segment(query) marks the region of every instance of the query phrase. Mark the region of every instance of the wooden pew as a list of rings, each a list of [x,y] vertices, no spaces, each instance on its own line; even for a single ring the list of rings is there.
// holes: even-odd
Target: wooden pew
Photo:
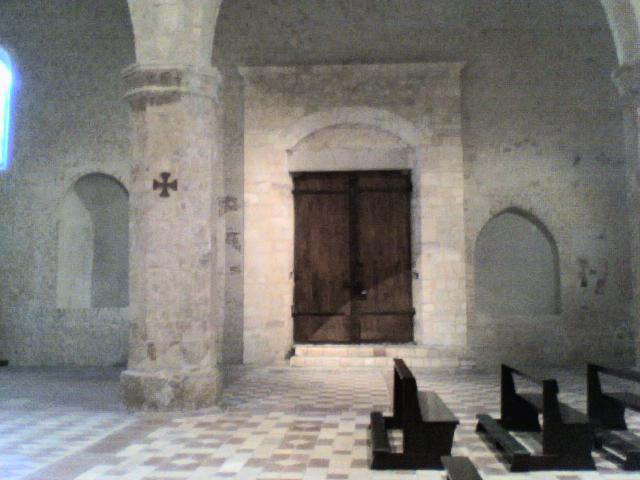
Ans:
[[[588,470],[595,469],[595,464],[591,455],[591,450],[593,443],[593,428],[586,415],[558,401],[559,388],[556,379],[542,379],[503,364],[501,368],[501,418],[496,420],[485,414],[478,415],[477,431],[485,433],[503,451],[512,471],[545,470]],[[508,432],[511,431],[524,431],[535,432],[542,431],[542,454],[532,454]],[[543,393],[517,393],[513,375],[520,376],[541,387]],[[538,418],[538,414],[542,414],[544,427],[542,430]]]
[[[447,475],[446,480],[482,480],[477,470],[468,457],[456,456],[449,456],[443,457],[441,460]]]
[[[597,448],[606,447],[623,457],[622,465],[625,470],[640,470],[640,438],[628,431],[624,415],[627,408],[640,412],[640,396],[632,392],[624,391],[607,392],[603,391],[600,379],[601,374],[640,384],[640,372],[636,370],[620,368],[615,368],[592,364],[587,364],[587,413],[595,428],[595,444]]]
[[[459,421],[446,406],[435,392],[427,391],[419,393],[414,376],[401,359],[394,359],[394,383],[393,416],[385,417],[379,412],[371,412],[370,437],[370,468],[379,470],[392,469],[442,469],[441,457],[450,455],[454,433]],[[401,429],[403,433],[403,453],[392,453],[388,437],[389,429]]]

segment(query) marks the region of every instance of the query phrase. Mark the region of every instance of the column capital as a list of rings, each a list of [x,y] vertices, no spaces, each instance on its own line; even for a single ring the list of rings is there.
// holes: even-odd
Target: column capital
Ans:
[[[640,63],[635,63],[623,65],[612,72],[612,79],[617,89],[620,96],[625,104],[635,104],[640,103]]]
[[[196,68],[192,66],[176,65],[146,65],[134,64],[124,69],[122,75],[128,88],[124,98],[135,108],[142,108],[147,105],[169,103],[178,101],[184,96],[196,96],[211,100],[215,103],[219,103],[219,92],[222,81],[222,77],[218,68],[212,66]]]

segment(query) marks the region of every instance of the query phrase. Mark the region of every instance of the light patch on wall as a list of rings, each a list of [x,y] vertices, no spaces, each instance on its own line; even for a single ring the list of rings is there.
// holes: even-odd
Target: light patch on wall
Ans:
[[[11,120],[11,96],[13,88],[14,78],[14,74],[9,55],[0,48],[0,171],[7,170],[10,162],[9,155],[9,143]]]

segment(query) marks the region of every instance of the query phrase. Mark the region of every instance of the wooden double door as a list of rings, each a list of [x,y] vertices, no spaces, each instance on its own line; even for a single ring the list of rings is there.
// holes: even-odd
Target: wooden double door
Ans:
[[[402,172],[360,172],[356,173],[317,173],[301,174],[294,177],[295,218],[294,309],[294,341],[304,343],[409,342],[413,340],[413,311],[411,289],[410,197],[411,185],[409,174]]]

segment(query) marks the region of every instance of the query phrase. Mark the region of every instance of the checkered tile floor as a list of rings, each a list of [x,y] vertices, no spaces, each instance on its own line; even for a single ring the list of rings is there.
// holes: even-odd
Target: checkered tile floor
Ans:
[[[127,415],[123,413],[92,413],[57,410],[3,412],[0,417],[0,478],[4,480],[30,479],[127,480],[281,479],[285,480],[444,479],[443,473],[435,471],[373,472],[367,469],[367,429],[370,411],[378,408],[389,414],[391,372],[371,369],[324,370],[305,368],[273,367],[260,369],[240,368],[232,370],[224,395],[223,408],[191,415]],[[526,474],[509,474],[496,452],[475,433],[475,414],[481,412],[498,413],[499,388],[497,375],[413,369],[421,389],[436,390],[461,421],[455,436],[453,454],[470,456],[485,478],[555,480],[640,479],[640,473],[627,473],[596,452],[598,472],[542,472]],[[559,379],[563,400],[584,410],[584,378],[580,375],[562,371],[552,373]],[[629,427],[640,435],[640,415],[628,415]],[[520,436],[527,446],[540,448],[534,436]]]
[[[55,407],[44,410],[34,411],[8,410],[0,411],[0,479],[5,480],[21,479],[28,474],[69,455],[82,450],[133,420],[125,415],[106,412],[93,412],[79,411],[75,409]]]

